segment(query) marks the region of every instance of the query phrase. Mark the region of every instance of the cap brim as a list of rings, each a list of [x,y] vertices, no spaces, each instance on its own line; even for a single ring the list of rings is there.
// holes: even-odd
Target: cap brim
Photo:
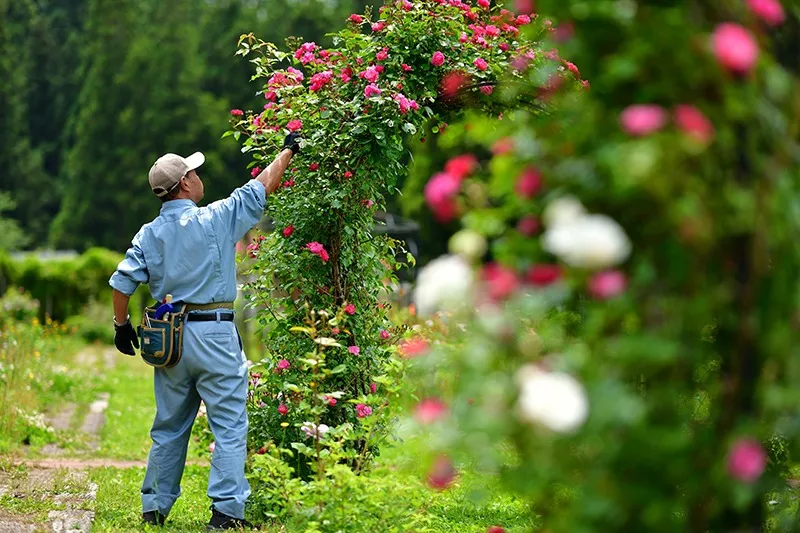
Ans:
[[[205,155],[201,152],[196,152],[191,155],[185,158],[184,160],[187,166],[187,172],[199,168],[203,164],[205,160]]]

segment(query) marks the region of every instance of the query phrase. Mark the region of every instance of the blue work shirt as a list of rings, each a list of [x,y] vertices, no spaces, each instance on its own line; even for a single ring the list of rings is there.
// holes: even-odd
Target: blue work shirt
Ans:
[[[266,190],[262,183],[253,179],[226,198],[200,208],[191,200],[181,199],[164,202],[158,217],[141,228],[132,241],[132,245],[109,280],[110,286],[129,296],[134,293],[139,284],[148,284],[153,298],[161,302],[168,292],[174,301],[198,304],[234,301],[237,295],[235,249],[236,243],[257,224],[263,214],[266,202]]]

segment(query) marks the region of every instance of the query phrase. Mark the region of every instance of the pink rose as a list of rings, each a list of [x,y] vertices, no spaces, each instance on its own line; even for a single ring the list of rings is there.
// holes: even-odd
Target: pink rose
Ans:
[[[336,405],[337,401],[336,398],[330,397],[326,400],[329,405],[332,406]]]
[[[527,282],[537,287],[542,287],[547,286],[559,280],[562,275],[562,269],[559,265],[549,264],[539,264],[531,266],[526,273],[525,278]]]
[[[487,9],[488,9],[490,5],[489,0],[477,0],[477,5],[482,8]]]
[[[381,339],[385,340],[389,339],[390,335],[388,331],[384,330],[382,330],[381,329],[380,334]]]
[[[446,98],[452,98],[456,96],[462,87],[466,85],[469,79],[464,73],[456,71],[457,72],[450,72],[443,77],[441,84],[441,89],[442,95]]]
[[[493,144],[491,148],[492,153],[497,156],[506,154],[514,150],[514,143],[512,139],[508,137],[500,139]]]
[[[491,526],[487,529],[487,533],[505,533],[505,531],[503,527],[499,526]]]
[[[476,156],[472,154],[461,154],[450,159],[445,165],[445,172],[460,179],[462,179],[469,175],[474,171],[478,164]]]
[[[777,0],[747,0],[747,5],[751,11],[769,25],[776,26],[784,22],[785,14],[781,3]]]
[[[533,168],[526,168],[517,179],[515,187],[515,190],[518,195],[523,198],[528,199],[532,198],[541,188],[541,176],[537,170]]]
[[[303,81],[304,79],[304,74],[299,70],[292,67],[288,67],[287,72],[293,76],[297,81]]]
[[[243,111],[239,109],[233,109],[229,112],[233,116],[241,116],[243,115]]]
[[[429,206],[434,209],[436,205],[452,198],[459,192],[463,178],[448,172],[442,172],[434,175],[426,184],[424,188],[424,196]]]
[[[374,23],[370,26],[373,32],[377,32],[382,31],[385,27],[385,22],[381,21]]]
[[[345,306],[344,311],[349,315],[354,315],[356,311],[356,308],[354,304],[349,304]]]
[[[588,291],[594,298],[602,300],[612,298],[624,292],[627,286],[627,278],[623,272],[616,270],[600,272],[593,275],[588,283]]]
[[[215,442],[211,442],[209,445],[209,452],[214,453],[215,449]]]
[[[284,229],[282,233],[284,237],[288,237],[287,238],[293,234],[294,229],[293,225],[290,225],[285,228]]]
[[[349,22],[356,24],[361,24],[363,21],[363,17],[357,14],[351,14],[349,18],[348,19]]]
[[[465,43],[469,40],[467,34],[464,32],[462,32],[459,38],[459,42],[461,43]]]
[[[372,96],[376,96],[381,94],[381,89],[377,87],[374,83],[371,83],[365,88],[364,93],[365,98],[369,98]]]
[[[277,364],[277,368],[284,370],[288,369],[290,367],[290,363],[289,361],[285,359],[281,359]]]
[[[659,130],[665,126],[668,117],[666,111],[660,106],[649,104],[644,104],[640,105],[632,105],[626,108],[620,115],[620,122],[625,132],[633,136],[644,136]]]
[[[531,236],[535,234],[539,229],[540,225],[538,219],[532,216],[525,216],[520,219],[517,223],[516,228],[519,233],[525,236]]]
[[[438,490],[443,490],[449,487],[453,482],[456,476],[456,472],[449,458],[445,456],[439,456],[435,461],[431,469],[428,474],[428,484],[432,487]]]
[[[297,131],[301,129],[302,128],[302,124],[301,120],[296,119],[288,122],[287,126],[286,126],[289,131]]]
[[[732,23],[721,23],[714,31],[711,38],[712,49],[717,59],[722,66],[737,74],[746,74],[754,67],[759,55],[759,49],[755,39],[750,31],[740,25]]]
[[[486,285],[488,295],[490,299],[496,302],[503,300],[510,296],[519,287],[519,280],[516,273],[512,270],[508,268],[495,263],[489,263],[483,267],[482,277]]]
[[[401,69],[405,72],[408,72],[413,70],[414,69],[410,66],[404,63],[401,65]]]
[[[343,175],[344,178],[347,179],[351,178],[353,175],[354,174],[350,171],[345,171],[345,173]]]
[[[432,65],[433,65],[437,67],[441,66],[444,62],[445,58],[444,54],[440,51],[436,51],[432,56],[430,61]]]
[[[319,166],[319,164],[317,163],[312,163],[309,165],[309,169],[310,171],[314,171],[318,170]]]
[[[430,398],[421,401],[417,405],[414,412],[415,417],[421,424],[429,424],[439,419],[445,415],[447,408],[445,404],[436,398]]]
[[[356,414],[358,418],[364,418],[372,414],[372,408],[369,406],[362,403],[356,404]]]
[[[491,95],[495,89],[491,86],[482,86],[480,87],[479,88],[480,92],[486,95]]]
[[[406,11],[411,11],[413,8],[413,4],[408,0],[403,0],[402,3],[403,9]]]
[[[335,327],[331,329],[331,335],[337,335],[340,333],[340,329],[337,327]]]
[[[427,340],[417,337],[419,338],[406,339],[399,347],[399,351],[402,356],[406,358],[414,358],[427,352],[429,345]]]
[[[266,91],[264,94],[265,99],[271,102],[272,102],[276,101],[277,95],[275,91],[269,90],[271,91]]]
[[[715,136],[715,128],[702,112],[695,107],[690,105],[678,105],[675,110],[675,123],[679,130],[700,142],[704,144],[710,141]]]
[[[383,61],[387,59],[388,57],[388,53],[385,49],[383,50],[382,50],[376,54],[376,60],[379,61]]]
[[[476,58],[473,63],[475,67],[482,71],[484,71],[488,68],[488,64],[484,59],[480,58]]]
[[[372,382],[374,383],[370,383],[369,387],[370,393],[375,394],[377,390],[377,386],[376,383]]]
[[[316,91],[320,89],[324,86],[331,82],[333,78],[333,73],[331,70],[322,72],[316,74],[311,77],[309,91]]]
[[[360,353],[360,348],[357,346],[349,346],[348,349],[349,353],[353,354],[354,355],[359,355]]]
[[[565,61],[565,65],[569,71],[573,73],[577,78],[580,78],[580,74],[579,70],[576,65],[568,61]]]
[[[278,408],[277,409],[280,414],[285,416],[286,415],[288,411],[288,407],[284,404],[280,404]]]
[[[529,16],[524,14],[516,17],[515,22],[515,24],[520,25],[525,25],[530,24],[531,20]]]
[[[736,441],[733,445],[727,458],[727,469],[729,473],[733,478],[746,483],[753,483],[761,476],[765,469],[767,462],[767,455],[760,443],[754,439],[748,438],[743,438]]]
[[[255,178],[255,177],[259,175],[261,171],[261,168],[257,166],[251,169],[251,176]]]
[[[369,82],[373,83],[377,81],[379,77],[379,70],[374,66],[370,66],[360,75]]]

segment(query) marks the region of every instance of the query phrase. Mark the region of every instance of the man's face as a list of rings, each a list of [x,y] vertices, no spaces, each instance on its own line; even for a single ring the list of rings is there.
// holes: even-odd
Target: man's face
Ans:
[[[204,195],[204,184],[195,170],[191,170],[186,175],[184,179],[187,186],[190,198],[193,202],[198,203],[201,201]]]

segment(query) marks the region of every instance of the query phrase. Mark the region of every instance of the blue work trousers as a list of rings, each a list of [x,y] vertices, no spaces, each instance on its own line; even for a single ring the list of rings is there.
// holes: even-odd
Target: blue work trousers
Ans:
[[[208,486],[208,494],[214,508],[227,515],[237,518],[244,518],[244,504],[251,491],[244,475],[248,423],[246,409],[248,365],[234,321],[187,321],[184,325],[183,354],[178,364],[171,368],[155,368],[154,385],[157,411],[151,431],[152,445],[149,455],[147,470],[142,488],[142,512],[157,511],[166,517],[181,493],[180,484],[184,469],[191,429],[202,399],[206,406],[209,424],[215,439]],[[208,313],[219,316],[219,311],[196,311],[192,313]],[[222,313],[232,313],[226,308]]]

